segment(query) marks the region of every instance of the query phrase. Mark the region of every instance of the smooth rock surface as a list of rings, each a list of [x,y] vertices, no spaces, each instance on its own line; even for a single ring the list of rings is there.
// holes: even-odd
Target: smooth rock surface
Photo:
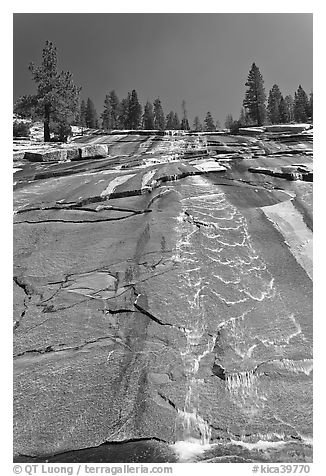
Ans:
[[[205,151],[208,146],[204,139],[193,136],[158,137],[135,134],[119,137],[100,135],[83,138],[71,148],[103,146],[111,157],[56,164],[22,162],[15,173],[14,208],[14,453],[16,461],[88,462],[167,461],[225,461],[310,462],[312,453],[312,279],[309,259],[312,234],[312,183],[249,172],[248,167],[311,166],[312,156],[269,156],[284,145],[245,137],[219,136],[223,149],[237,151],[241,158],[215,162],[225,170],[204,175],[184,158],[183,151],[193,147]]]

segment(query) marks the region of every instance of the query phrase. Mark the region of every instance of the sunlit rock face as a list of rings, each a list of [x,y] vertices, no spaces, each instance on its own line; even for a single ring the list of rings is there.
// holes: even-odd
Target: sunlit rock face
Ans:
[[[298,140],[292,144],[241,136],[165,136],[124,134],[117,136],[90,136],[68,146],[91,151],[102,147],[107,156],[34,164],[23,159],[16,163],[14,201],[14,371],[15,375],[14,404],[15,460],[20,461],[86,462],[177,461],[243,462],[248,461],[311,462],[312,412],[312,182],[254,172],[249,168],[292,167],[312,168],[311,146]]]

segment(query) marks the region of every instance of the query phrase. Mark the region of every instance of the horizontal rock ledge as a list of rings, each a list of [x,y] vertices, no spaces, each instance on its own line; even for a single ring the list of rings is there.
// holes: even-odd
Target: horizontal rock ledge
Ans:
[[[26,151],[23,158],[31,162],[62,162],[101,158],[108,156],[108,146],[103,144],[95,144],[91,145],[87,145],[82,147],[56,148],[53,148],[45,150]]]

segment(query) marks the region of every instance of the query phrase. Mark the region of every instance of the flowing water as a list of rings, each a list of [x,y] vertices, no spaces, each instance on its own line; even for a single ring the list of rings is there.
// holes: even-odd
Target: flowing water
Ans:
[[[184,408],[178,412],[176,423],[176,442],[174,449],[182,460],[217,458],[245,456],[245,461],[268,458],[275,461],[286,461],[290,454],[293,460],[307,461],[311,452],[311,379],[307,378],[312,371],[311,348],[311,336],[303,333],[300,317],[290,309],[277,287],[276,281],[261,255],[255,248],[246,218],[228,199],[225,193],[202,178],[192,178],[192,186],[183,186],[180,192],[182,196],[182,211],[177,219],[176,227],[178,236],[174,261],[179,265],[179,277],[178,292],[184,304],[186,345],[180,352],[187,380],[187,386]]]
[[[146,282],[146,290],[152,310],[173,316],[175,326],[184,333],[186,343],[177,350],[183,377],[170,383],[171,401],[178,401],[175,423],[175,443],[168,447],[165,443],[153,441],[134,441],[102,445],[97,448],[76,451],[50,458],[49,461],[90,461],[94,462],[131,461],[155,462],[162,461],[247,462],[310,462],[312,453],[312,323],[305,304],[305,295],[290,282],[285,282],[284,269],[279,271],[273,263],[282,252],[294,283],[296,272],[305,286],[311,283],[283,243],[279,234],[278,243],[268,238],[274,227],[267,219],[259,230],[259,222],[250,219],[230,198],[227,191],[201,177],[193,177],[175,185],[181,204],[180,214],[175,219],[176,243],[173,258],[175,274],[170,272]],[[101,273],[97,273],[98,287],[105,287],[107,293],[112,293]],[[150,172],[141,184],[144,188],[152,177]],[[81,275],[84,288],[89,275]],[[261,240],[262,246],[258,239],[261,233],[267,235]],[[179,405],[180,394],[184,395],[184,401]],[[175,354],[170,361],[173,370]]]

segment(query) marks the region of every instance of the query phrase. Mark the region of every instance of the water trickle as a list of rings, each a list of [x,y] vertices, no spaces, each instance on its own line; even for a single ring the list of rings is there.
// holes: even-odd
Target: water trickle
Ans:
[[[252,388],[255,379],[255,375],[253,370],[249,370],[251,371],[246,371],[228,374],[226,377],[226,381],[228,390],[232,392],[233,391],[240,389],[248,389]]]
[[[209,444],[211,437],[211,427],[199,414],[199,405],[200,389],[204,382],[196,376],[198,372],[201,359],[213,350],[215,341],[215,337],[206,343],[206,348],[198,355],[198,347],[202,348],[202,341],[205,334],[198,328],[195,329],[185,331],[187,340],[186,348],[180,353],[184,364],[184,370],[188,381],[188,385],[185,400],[184,409],[179,411],[178,419],[181,423],[182,433],[180,436],[181,441],[196,442],[205,445]]]
[[[181,199],[182,211],[176,222],[178,238],[173,258],[178,268],[178,286],[184,310],[186,346],[180,351],[186,383],[185,404],[179,411],[176,421],[177,442],[175,448],[182,461],[189,461],[207,449],[212,450],[212,429],[216,422],[213,412],[218,404],[213,400],[216,388],[208,387],[216,382],[219,387],[225,385],[223,396],[249,425],[269,424],[265,416],[270,404],[270,387],[261,371],[257,371],[257,359],[261,354],[273,357],[277,351],[281,356],[283,349],[295,337],[302,337],[300,324],[289,313],[278,292],[276,283],[261,255],[255,250],[246,219],[228,199],[225,193],[214,193],[197,177],[190,186],[184,186],[183,195],[189,195]],[[222,352],[215,361],[223,364],[222,369],[234,368],[233,373],[225,369],[222,380],[201,380],[207,367],[200,361],[214,351],[215,338],[210,338],[208,332],[218,333],[222,330],[221,345],[215,347],[215,352]],[[310,374],[312,367],[311,362],[294,362],[283,359],[274,365],[291,372]],[[244,369],[253,369],[236,372],[235,368]],[[267,441],[275,439],[268,433]],[[255,440],[247,444],[257,444]],[[201,400],[204,395],[208,400]],[[271,323],[270,312],[273,318]]]

